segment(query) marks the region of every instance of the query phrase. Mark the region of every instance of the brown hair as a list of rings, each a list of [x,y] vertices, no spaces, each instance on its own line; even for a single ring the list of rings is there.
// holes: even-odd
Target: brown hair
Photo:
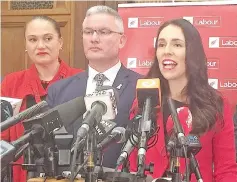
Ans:
[[[37,20],[38,19],[47,21],[51,23],[57,33],[59,38],[61,38],[61,33],[59,24],[53,19],[49,17],[44,15],[39,15],[41,16],[33,16],[33,17],[28,23],[27,21],[26,27],[27,29],[28,24],[34,20]]]
[[[158,40],[159,35],[162,30],[169,25],[173,25],[177,26],[181,28],[185,38],[186,46],[186,56],[185,60],[186,70],[186,74],[188,82],[185,88],[183,89],[181,94],[186,95],[188,100],[189,108],[192,114],[193,121],[192,126],[192,133],[196,134],[200,134],[205,132],[209,130],[213,127],[216,122],[217,118],[221,119],[223,125],[223,100],[221,95],[218,91],[211,87],[208,83],[207,62],[201,38],[199,33],[195,27],[191,23],[184,19],[175,19],[166,22],[159,28],[156,41]],[[147,75],[147,78],[160,78],[161,82],[161,90],[163,94],[163,102],[166,102],[165,98],[170,92],[167,80],[163,76],[160,71],[158,61],[155,55],[154,62]],[[155,49],[157,50],[157,41],[156,45]]]

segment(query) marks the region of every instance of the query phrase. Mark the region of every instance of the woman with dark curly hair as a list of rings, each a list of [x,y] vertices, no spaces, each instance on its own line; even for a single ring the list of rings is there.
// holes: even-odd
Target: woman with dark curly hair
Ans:
[[[171,118],[169,108],[166,99],[171,98],[175,104],[181,124],[186,135],[190,134],[198,136],[202,147],[202,148],[195,157],[199,163],[201,173],[204,181],[209,182],[213,181],[218,182],[237,182],[237,166],[235,160],[234,127],[230,108],[227,102],[218,91],[213,88],[208,84],[207,61],[200,35],[196,28],[190,23],[183,19],[175,19],[164,23],[160,28],[157,35],[156,46],[156,53],[154,63],[148,73],[147,78],[159,78],[161,83],[162,103],[161,112],[158,112],[157,119],[157,126],[159,126],[158,139],[156,145],[147,150],[146,157],[146,163],[154,162],[154,172],[152,176],[156,178],[167,176],[169,174],[170,164],[169,160],[172,160],[165,146],[166,146],[173,132],[173,122]],[[131,170],[136,171],[137,149],[130,155],[130,160]],[[180,164],[180,171],[183,175],[185,171],[185,160],[181,157]],[[138,111],[135,100],[131,116],[132,119]],[[191,182],[196,181],[195,176],[191,175]]]

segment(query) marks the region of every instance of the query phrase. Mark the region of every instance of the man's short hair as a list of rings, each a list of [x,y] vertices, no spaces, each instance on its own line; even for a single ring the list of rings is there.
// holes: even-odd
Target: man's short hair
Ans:
[[[98,6],[94,6],[88,9],[86,13],[86,17],[88,17],[95,14],[107,14],[113,16],[115,18],[115,22],[118,27],[119,30],[118,31],[122,33],[124,33],[124,30],[123,21],[121,17],[116,10],[113,9],[107,6],[99,5]]]

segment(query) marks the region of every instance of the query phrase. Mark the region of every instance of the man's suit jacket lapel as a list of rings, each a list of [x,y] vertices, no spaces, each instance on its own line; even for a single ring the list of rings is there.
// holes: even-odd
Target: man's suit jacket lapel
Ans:
[[[88,71],[84,71],[84,72],[78,74],[77,77],[78,79],[76,84],[74,85],[77,85],[78,89],[77,87],[77,93],[78,91],[77,95],[80,96],[84,96],[86,93],[87,84],[88,76]]]
[[[73,80],[75,88],[74,86],[73,90],[74,96],[79,97],[83,96],[83,98],[86,94],[87,83],[88,77],[88,71],[84,71],[76,75],[76,79],[74,80]],[[73,133],[74,136],[76,136],[77,135],[77,131],[78,129],[81,125],[83,119],[84,118],[80,117],[77,119],[73,122],[72,121],[70,126],[69,124],[66,129],[69,133]],[[74,141],[75,141],[75,137],[74,137]]]
[[[113,87],[118,91],[119,95],[121,95],[126,87],[127,87],[129,81],[128,76],[129,78],[129,70],[122,65],[119,71],[118,72],[113,84]]]

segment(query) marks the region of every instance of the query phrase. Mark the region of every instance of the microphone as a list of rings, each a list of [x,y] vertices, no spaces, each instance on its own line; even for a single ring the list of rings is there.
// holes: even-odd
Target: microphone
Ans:
[[[86,110],[91,110],[93,107],[97,102],[101,102],[101,103],[105,108],[104,112],[102,116],[102,120],[110,120],[114,119],[117,114],[117,104],[118,100],[115,95],[114,89],[106,89],[108,90],[104,90],[96,91],[91,94],[87,94],[84,99],[85,100]]]
[[[138,142],[138,137],[134,135],[131,135],[129,139],[127,141],[123,148],[122,147],[121,153],[118,159],[117,158],[116,167],[117,168],[125,162],[130,154],[134,148],[135,147],[134,145],[136,144],[133,144]]]
[[[99,179],[103,179],[103,169],[102,165],[103,157],[103,153],[102,153],[104,149],[105,149],[110,145],[116,142],[117,143],[122,143],[126,141],[127,139],[127,133],[125,128],[121,127],[115,127],[111,132],[111,134],[106,137],[103,141],[98,144],[97,145],[97,150],[96,164],[93,172],[97,174]]]
[[[1,148],[0,153],[1,151],[0,157],[2,168],[6,167],[9,163],[13,161],[17,150],[21,148],[25,143],[30,141],[31,139],[37,135],[37,137],[42,138],[44,137],[45,130],[42,126],[38,125],[33,125],[32,128],[32,130],[28,133],[22,136],[16,140],[10,143],[7,142],[3,140],[0,141],[1,145],[0,146]]]
[[[201,149],[202,148],[198,137],[194,135],[189,135],[187,136],[188,146],[187,155],[189,156],[190,162],[190,166],[191,170],[195,175],[196,178],[198,182],[203,182],[202,176],[199,168],[199,165],[195,157],[195,156]]]
[[[138,100],[138,106],[139,108],[143,108],[144,103],[147,99],[148,97],[152,98],[151,101],[151,107],[155,107],[160,106],[161,102],[161,98],[160,83],[160,79],[156,78],[157,79],[139,79],[137,80],[136,91],[136,96]]]
[[[176,138],[177,132],[172,135],[167,145],[167,151],[171,153],[175,152],[175,156],[180,157],[188,157],[189,159],[189,163],[190,169],[189,176],[185,176],[190,179],[191,174],[194,173],[197,180],[197,181],[202,182],[202,176],[200,172],[198,163],[196,159],[195,160],[195,156],[201,149],[202,148],[198,136],[191,134],[187,134],[191,131],[190,122],[192,122],[192,116],[190,111],[187,107],[183,107],[176,110],[172,101],[169,100],[171,106],[173,111],[170,111],[176,113],[175,116],[172,117],[172,113],[171,116],[173,121],[173,117],[177,117],[176,118],[176,123],[178,119],[182,132],[186,133],[187,135],[188,136],[184,136],[185,144],[186,147],[184,147],[177,152],[175,148],[180,148],[180,144],[181,144],[178,138],[177,136]],[[167,122],[167,126],[171,128],[171,122],[169,117]],[[172,163],[170,167],[171,170],[174,166],[174,164]],[[188,171],[188,169],[185,170]],[[177,113],[178,110],[178,115]]]
[[[203,182],[201,173],[199,167],[199,165],[195,157],[195,156],[201,149],[202,148],[198,137],[194,135],[189,135],[185,138],[187,138],[187,155],[190,160],[189,161],[191,170],[190,171],[194,173],[196,178],[198,182]],[[173,137],[172,136],[167,145],[167,151],[171,153],[175,148],[177,144],[176,142],[177,138]],[[180,157],[185,157],[185,156],[183,149],[179,156]],[[171,164],[173,165],[169,167],[172,169],[174,164]],[[188,174],[191,175],[191,173]]]
[[[116,100],[116,97],[113,89],[110,89],[106,90],[96,91],[91,94],[86,95],[84,99],[87,111],[87,112],[80,128],[78,129],[77,134],[77,138],[75,143],[74,150],[73,158],[71,166],[71,179],[69,180],[73,181],[74,177],[74,169],[76,162],[77,153],[79,146],[79,142],[85,138],[92,127],[95,127],[96,123],[98,125],[97,126],[103,130],[103,126],[100,126],[101,119],[102,120],[113,120],[115,117],[117,113],[117,108],[116,103],[117,105],[118,100]]]
[[[85,113],[86,109],[83,97],[78,97],[59,105],[43,113],[41,113],[27,120],[23,121],[23,125],[25,129],[26,130],[31,128],[33,124],[38,124],[42,125],[43,123],[45,129],[54,131],[54,133],[56,129],[65,130],[64,126],[70,125],[70,124]],[[62,133],[57,133],[60,134]]]
[[[183,153],[187,161],[187,149],[186,147],[188,146],[186,140],[184,133],[183,128],[181,125],[176,109],[172,99],[171,98],[167,98],[167,103],[171,113],[171,117],[173,122],[174,128],[174,133],[177,142],[173,144],[175,146],[173,150],[171,150],[171,158],[172,160],[170,162],[170,169],[172,173],[172,181],[181,181],[182,179],[181,174],[179,170],[180,166],[180,155],[181,157]],[[186,164],[186,172],[188,172],[189,171],[187,162]],[[190,176],[186,175],[186,180],[189,181],[189,177]],[[167,127],[169,123],[167,120]],[[166,148],[169,149],[169,147]]]
[[[166,146],[167,151],[170,153],[175,149],[176,143],[176,138],[173,136],[171,136]]]
[[[115,127],[117,125],[114,121],[113,119],[113,121],[107,120],[108,121],[103,120],[99,122],[95,127],[95,129],[97,133],[97,142],[99,143],[107,137]]]
[[[63,125],[59,130],[55,131],[54,132],[54,140],[56,147],[57,145],[58,153],[58,164],[59,166],[63,166],[70,165],[71,157],[71,150],[70,148],[72,144],[73,140],[73,135],[68,134],[68,133],[65,128],[72,124],[75,120],[82,116],[86,111],[86,105],[85,107],[84,97],[78,97],[69,101],[57,106],[53,109],[57,110],[63,124]]]
[[[167,101],[171,114],[172,119],[174,123],[174,126],[175,132],[179,141],[181,145],[185,146],[186,145],[186,141],[183,129],[180,122],[177,112],[177,111],[174,104],[173,100],[170,98],[168,98]]]
[[[1,123],[0,124],[1,132],[2,132],[7,129],[16,124],[25,119],[28,119],[37,114],[44,108],[48,105],[46,101],[43,101],[39,103],[19,113],[13,117],[11,117]]]
[[[93,127],[97,123],[99,128],[100,122],[102,120],[113,120],[117,114],[117,112],[116,99],[112,89],[108,89],[110,90],[105,90],[92,93],[85,96],[85,103],[87,111],[86,115],[83,121],[82,126],[78,129],[77,134],[77,138],[81,139],[85,137],[89,131],[91,127]]]
[[[1,107],[0,105],[1,109],[1,122],[2,122],[9,118],[13,116],[13,108],[10,102],[9,102],[5,100],[1,99]]]
[[[152,122],[151,116],[152,112],[152,108],[159,106],[161,102],[160,100],[161,96],[160,91],[160,80],[158,79],[139,79],[137,82],[137,88],[136,86],[137,92],[137,96],[138,104],[139,108],[143,107],[142,113],[142,117],[140,120],[139,125],[139,130],[141,133],[139,140],[138,159],[138,165],[139,169],[138,170],[141,174],[142,176],[144,172],[140,170],[144,170],[143,166],[145,161],[145,158],[147,147],[148,134],[150,133]]]
[[[44,141],[50,142],[50,146],[55,145],[57,146],[59,159],[58,162],[59,165],[67,165],[69,164],[70,156],[70,151],[69,147],[71,144],[73,137],[72,135],[65,135],[68,134],[65,128],[65,126],[69,125],[75,120],[81,116],[83,115],[86,110],[83,97],[78,97],[55,107],[43,113],[37,115],[29,119],[22,122],[25,130],[26,130],[30,129],[33,125],[37,124],[42,125],[45,129],[46,133],[45,134]],[[37,141],[37,138],[33,138],[33,142],[37,143],[40,142],[41,146],[43,142],[41,141],[43,140]],[[31,153],[29,151],[28,155],[29,157]],[[52,165],[54,165],[54,161],[53,160]]]
[[[103,141],[115,127],[117,124],[114,122],[109,120],[107,121],[106,121],[103,120],[99,122],[98,125],[95,126],[95,129],[97,133],[97,142],[99,143]],[[73,152],[74,151],[76,142],[72,144],[71,152]],[[81,145],[84,145],[84,142],[82,141],[80,141]],[[58,131],[55,131],[54,134],[57,133],[58,133],[59,129]],[[80,150],[80,145],[79,148]]]
[[[118,143],[123,143],[127,140],[127,136],[126,129],[122,127],[118,127],[114,128],[111,132],[111,134],[106,137],[103,141],[98,144],[97,145],[97,149],[102,150],[103,150],[109,146],[111,144],[115,142]]]
[[[191,134],[187,136],[186,139],[187,143],[186,141],[188,147],[187,150],[187,157],[189,157],[192,155],[190,154],[196,155],[201,149],[202,148],[198,137],[194,135],[191,135]],[[171,136],[170,140],[169,140],[167,145],[166,147],[168,152],[172,152],[172,150],[174,150],[177,144],[177,140],[176,137],[172,136]],[[183,152],[185,151],[182,151],[182,154],[178,157],[185,157],[184,153]]]
[[[55,107],[51,109],[56,110],[60,113],[59,114],[64,126],[66,127],[72,124],[72,123],[86,112],[86,108],[84,100],[84,97],[80,96],[82,97],[77,97],[71,100],[56,106],[57,107]]]

